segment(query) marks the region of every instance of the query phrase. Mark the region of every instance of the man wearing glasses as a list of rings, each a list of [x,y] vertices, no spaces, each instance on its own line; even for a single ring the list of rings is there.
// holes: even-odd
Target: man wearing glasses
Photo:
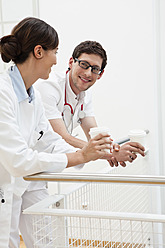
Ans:
[[[92,99],[90,87],[98,80],[102,77],[107,61],[107,57],[106,52],[98,42],[94,41],[84,41],[74,48],[72,56],[69,61],[69,70],[64,74],[59,74],[52,72],[48,80],[36,83],[36,88],[40,91],[47,117],[52,125],[54,131],[60,135],[71,145],[78,148],[82,148],[87,142],[72,135],[74,129],[80,124],[88,140],[91,138],[89,134],[90,128],[97,127],[97,124],[94,115],[92,105]],[[119,152],[116,145],[113,153],[114,157],[109,162],[112,167],[115,163],[116,167],[119,162],[123,161],[121,165],[125,166],[124,160],[131,162],[138,156],[133,152],[137,152],[144,156],[143,146],[139,145],[128,142],[121,147]]]

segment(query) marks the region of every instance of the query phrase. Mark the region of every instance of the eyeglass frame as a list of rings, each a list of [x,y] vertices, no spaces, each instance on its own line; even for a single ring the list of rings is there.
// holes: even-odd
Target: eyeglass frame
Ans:
[[[100,75],[102,73],[103,69],[99,69],[99,72],[97,73],[93,72],[94,69],[96,69],[96,67],[91,65],[86,61],[84,60],[80,60],[77,58],[73,59],[77,62],[78,62],[78,63],[81,68],[87,70],[90,66],[91,68],[91,72],[95,74],[96,75]],[[89,65],[85,68],[80,65],[81,62],[84,62],[88,64]]]

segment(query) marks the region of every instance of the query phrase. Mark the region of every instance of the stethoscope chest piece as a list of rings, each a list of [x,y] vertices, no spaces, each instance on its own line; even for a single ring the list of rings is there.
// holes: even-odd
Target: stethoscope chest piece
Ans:
[[[80,112],[79,110],[78,117],[79,119],[83,119],[85,117],[85,113],[82,109]]]

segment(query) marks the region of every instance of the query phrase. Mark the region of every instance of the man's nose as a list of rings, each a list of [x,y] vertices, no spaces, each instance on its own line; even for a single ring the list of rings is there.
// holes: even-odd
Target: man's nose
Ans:
[[[92,74],[91,68],[92,69],[90,66],[89,68],[85,70],[85,75],[89,76],[93,75]]]

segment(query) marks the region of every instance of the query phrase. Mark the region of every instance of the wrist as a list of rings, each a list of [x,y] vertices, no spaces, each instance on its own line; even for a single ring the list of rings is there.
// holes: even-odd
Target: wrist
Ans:
[[[68,162],[67,167],[71,167],[76,165],[83,164],[87,162],[85,158],[84,153],[83,154],[82,150],[78,150],[74,153],[69,153],[65,154],[67,155]]]
[[[85,155],[85,151],[84,153],[83,149],[79,149],[81,150],[77,150],[75,155],[77,158],[79,162],[80,160],[80,163],[87,163],[88,162],[86,156]]]

